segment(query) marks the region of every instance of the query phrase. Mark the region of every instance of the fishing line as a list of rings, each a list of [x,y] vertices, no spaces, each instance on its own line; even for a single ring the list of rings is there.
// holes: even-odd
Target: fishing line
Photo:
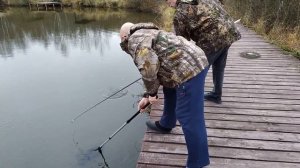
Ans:
[[[132,85],[141,79],[142,78],[138,78],[138,79],[127,85],[121,89],[117,91],[111,95],[99,102],[92,106],[88,108],[84,111],[78,115],[73,119],[72,118],[71,123],[74,123],[77,119],[81,117],[88,112],[97,106],[109,99],[125,89]]]

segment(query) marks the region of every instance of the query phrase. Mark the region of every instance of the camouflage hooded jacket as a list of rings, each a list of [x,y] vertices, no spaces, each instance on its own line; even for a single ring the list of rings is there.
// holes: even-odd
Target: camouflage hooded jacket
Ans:
[[[208,61],[211,63],[216,58],[209,58],[209,56],[223,48],[228,47],[234,42],[240,39],[241,36],[229,14],[224,10],[221,3],[217,0],[177,0],[176,10],[173,22],[176,34],[184,37],[189,40],[191,39],[205,52],[208,57]]]
[[[157,94],[159,86],[162,85],[166,87],[173,88],[199,74],[208,64],[205,54],[199,47],[191,43],[184,38],[171,33],[160,30],[152,23],[139,23],[131,27],[129,38],[121,43],[122,49],[131,55],[142,76],[146,91],[149,95],[154,96]]]

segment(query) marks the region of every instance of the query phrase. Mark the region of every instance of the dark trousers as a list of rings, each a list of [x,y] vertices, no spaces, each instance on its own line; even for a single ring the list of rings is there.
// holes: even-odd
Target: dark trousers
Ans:
[[[215,53],[209,55],[206,57],[215,58],[211,64],[212,65],[213,81],[214,87],[212,91],[212,94],[217,97],[221,98],[222,96],[222,90],[224,77],[224,73],[226,65],[227,58],[229,47],[226,47]]]
[[[174,128],[176,125],[176,119],[178,120],[182,127],[186,142],[188,152],[187,167],[190,168],[200,168],[209,164],[209,158],[208,149],[207,136],[204,117],[204,89],[205,79],[208,69],[208,67],[199,74],[188,81],[180,85],[176,88],[163,88],[164,96],[164,110],[163,115],[161,118],[160,123],[163,127],[170,128]]]

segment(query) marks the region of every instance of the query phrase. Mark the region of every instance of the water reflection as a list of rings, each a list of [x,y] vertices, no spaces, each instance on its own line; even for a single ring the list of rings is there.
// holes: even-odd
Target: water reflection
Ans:
[[[90,151],[97,147],[103,142],[136,111],[136,103],[143,89],[140,82],[134,84],[121,93],[92,110],[73,124],[70,121],[81,112],[102,100],[108,95],[139,78],[140,76],[130,57],[125,54],[119,47],[118,29],[125,21],[138,22],[153,21],[156,16],[128,11],[86,9],[81,11],[65,10],[60,12],[52,11],[45,12],[41,11],[32,12],[26,9],[10,9],[1,13],[0,22],[0,133],[1,140],[0,147],[0,167],[11,168],[21,167],[26,168],[50,168],[57,167],[72,168],[103,167],[103,161],[98,152]],[[103,151],[110,168],[134,167],[139,153],[135,146],[139,146],[145,129],[145,116],[140,115],[104,147]]]
[[[110,38],[111,34],[108,32],[116,32],[123,23],[127,21],[135,22],[148,21],[158,22],[157,17],[155,20],[152,14],[143,14],[143,17],[140,17],[139,14],[128,11],[120,10],[110,10],[88,9],[80,10],[48,11],[30,11],[26,9],[12,9],[4,13],[0,14],[0,55],[3,57],[10,57],[14,56],[14,51],[15,49],[26,51],[30,42],[38,42],[43,44],[45,49],[53,43],[57,49],[61,51],[62,55],[67,56],[69,55],[70,45],[89,51],[99,47],[101,52],[103,47],[107,47],[107,42]]]

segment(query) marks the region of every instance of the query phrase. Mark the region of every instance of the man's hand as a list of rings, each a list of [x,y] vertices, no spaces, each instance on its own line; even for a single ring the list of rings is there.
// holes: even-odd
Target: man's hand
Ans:
[[[149,101],[152,105],[153,104],[157,103],[158,97],[157,95],[153,97],[149,96]]]
[[[149,103],[149,99],[147,98],[142,98],[139,103],[138,106],[138,110],[141,112],[145,112],[145,108],[147,108],[145,106]]]

